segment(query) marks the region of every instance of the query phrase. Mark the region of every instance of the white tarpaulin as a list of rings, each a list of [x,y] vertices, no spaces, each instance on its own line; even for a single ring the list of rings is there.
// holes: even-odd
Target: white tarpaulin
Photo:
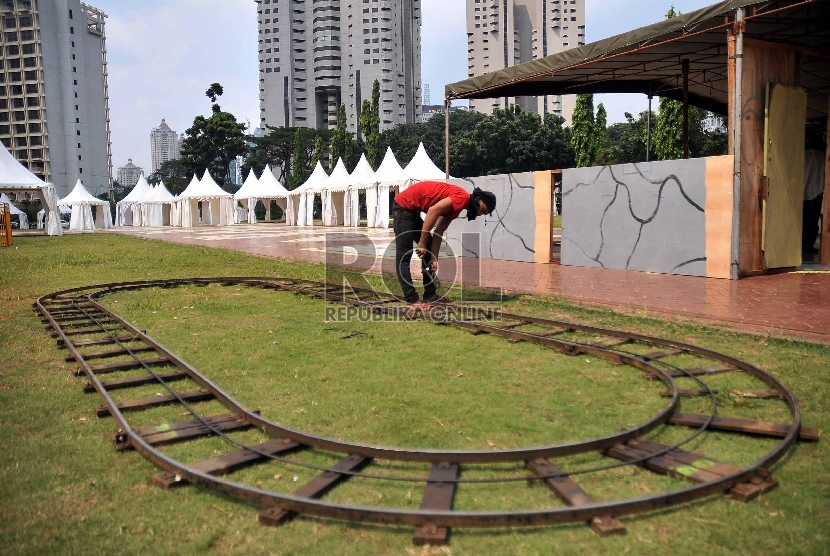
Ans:
[[[41,209],[37,214],[37,229],[43,229],[45,224],[46,209]],[[65,206],[60,206],[59,209],[61,217],[71,215],[71,207]]]
[[[26,213],[18,208],[13,204],[5,193],[0,193],[0,204],[7,204],[10,208],[10,212],[12,216],[17,216],[19,223],[19,229],[29,229],[28,217]]]
[[[60,220],[57,210],[57,194],[53,185],[44,182],[23,166],[3,147],[0,151],[0,190],[7,192],[20,192],[35,193],[40,196],[42,206],[46,212],[45,229],[47,235],[62,235]]]
[[[198,181],[195,177],[184,191],[174,199],[179,214],[182,227],[194,227],[200,225],[227,226],[233,224],[234,220],[233,196],[221,189],[206,170],[202,179]],[[201,202],[201,214],[199,206]]]
[[[253,171],[250,172],[242,187],[234,196],[235,201],[240,203],[246,208],[248,223],[256,223],[255,209],[258,201],[263,201],[266,210],[265,221],[271,220],[270,209],[270,200],[276,200],[277,204],[285,214],[286,208],[286,203],[289,193],[271,172],[270,165],[266,166],[258,180]]]
[[[358,227],[360,221],[359,198],[359,190],[365,190],[367,199],[367,223],[371,228],[375,216],[377,193],[374,178],[375,173],[368,162],[364,153],[353,171],[349,177],[349,192],[345,202],[345,226]],[[375,200],[372,209],[371,219],[368,214],[369,204],[368,200],[371,195]]]
[[[371,227],[382,228],[389,228],[388,224],[390,211],[389,196],[390,190],[402,187],[408,178],[401,167],[398,163],[390,147],[388,147],[384,158],[378,170],[375,172],[374,179],[377,184],[377,206],[375,213],[374,225],[369,224]]]
[[[293,222],[289,221],[289,225],[305,226],[309,226],[313,225],[313,205],[315,193],[321,191],[324,183],[329,178],[319,161],[316,166],[310,177],[299,187],[289,192],[287,211],[290,221],[293,217]]]
[[[446,178],[446,173],[437,167],[429,157],[421,141],[415,154],[409,164],[402,170],[407,179],[400,187],[401,191],[405,190],[411,184],[419,181],[434,180],[444,181]]]
[[[171,212],[173,201],[173,196],[167,189],[162,180],[158,185],[154,187],[142,201],[140,204],[141,220],[143,226],[167,226],[171,225]]]
[[[342,226],[344,223],[344,199],[348,191],[349,181],[349,174],[343,162],[342,158],[339,158],[337,164],[329,177],[324,183],[321,188],[322,202],[322,217],[324,226]]]
[[[56,204],[70,206],[72,210],[69,229],[79,231],[99,229],[107,229],[113,227],[112,222],[109,202],[93,197],[85,188],[79,179],[73,189],[68,196],[58,201]],[[96,206],[96,217],[93,221],[92,206]]]
[[[150,191],[150,186],[142,173],[138,181],[135,186],[127,196],[116,204],[116,226],[141,226],[141,216],[139,204]]]

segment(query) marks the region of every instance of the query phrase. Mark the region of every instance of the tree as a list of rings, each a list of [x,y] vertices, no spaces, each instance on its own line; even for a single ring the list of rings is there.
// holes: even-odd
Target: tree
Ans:
[[[594,128],[591,155],[591,164],[595,166],[598,162],[598,154],[606,139],[607,133],[607,113],[604,106],[601,102],[598,106],[594,124]]]
[[[358,151],[358,144],[355,140],[353,134],[347,130],[345,104],[341,104],[339,109],[338,118],[338,125],[330,144],[330,167],[333,168],[336,163],[338,158],[342,158],[344,163],[348,169],[353,169],[360,155]]]
[[[302,128],[297,128],[295,135],[294,148],[292,157],[291,174],[286,187],[290,190],[295,189],[304,183],[307,178],[306,153],[306,142]]]
[[[378,79],[373,82],[372,97],[369,113],[366,119],[366,127],[365,132],[362,127],[367,159],[372,167],[376,169],[381,162],[380,143],[380,118],[379,114],[380,108],[380,87]],[[364,108],[366,104],[364,101]]]
[[[324,141],[322,136],[318,136],[316,140],[315,140],[313,152],[309,165],[312,173],[317,164],[322,160],[324,150]]]
[[[595,123],[592,94],[579,94],[577,97],[572,119],[571,134],[571,145],[574,152],[576,167],[583,167],[590,166],[594,163],[595,149],[595,143],[592,136],[594,132]]]
[[[662,160],[678,159],[683,157],[683,103],[662,96],[659,101],[659,108],[656,128],[653,135],[654,152],[657,159]]]
[[[653,137],[654,141],[654,150],[656,157],[660,160],[678,159],[683,157],[683,102],[661,97],[659,101],[657,124]],[[672,4],[666,15],[666,19],[671,19],[679,15]]]
[[[180,160],[173,159],[163,162],[159,168],[147,178],[148,184],[155,185],[163,181],[166,187],[171,193],[175,195],[182,192],[188,185],[192,175]]]
[[[190,128],[185,131],[187,136],[181,143],[181,162],[188,171],[188,174],[195,173],[200,176],[207,169],[220,186],[229,181],[228,172],[231,161],[248,151],[244,132],[246,125],[238,122],[232,114],[222,111],[215,100],[223,93],[221,85],[214,82],[206,92],[206,96],[213,102],[212,115],[208,118],[197,116]]]

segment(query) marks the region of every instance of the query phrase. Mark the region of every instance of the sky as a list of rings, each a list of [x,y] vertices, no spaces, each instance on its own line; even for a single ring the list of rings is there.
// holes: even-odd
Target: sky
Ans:
[[[259,116],[257,39],[257,4],[252,0],[88,0],[108,15],[106,26],[113,160],[113,173],[130,158],[149,174],[151,168],[149,133],[163,118],[173,130],[183,134],[197,115],[210,115],[210,102],[204,94],[211,82],[223,84],[225,93],[218,101],[222,108],[256,127]],[[465,0],[422,0],[422,82],[429,85],[433,104],[442,104],[445,85],[467,78],[466,5]],[[662,20],[672,4],[683,14],[712,4],[715,0],[586,0],[586,42],[592,42]],[[595,104],[605,103],[610,123],[624,121],[624,112],[638,113],[648,108],[645,95],[596,95]]]

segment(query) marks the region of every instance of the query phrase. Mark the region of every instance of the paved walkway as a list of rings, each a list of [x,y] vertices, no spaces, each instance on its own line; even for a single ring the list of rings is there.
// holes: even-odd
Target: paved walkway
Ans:
[[[510,291],[553,295],[625,311],[646,311],[670,317],[692,318],[711,323],[725,323],[744,330],[809,339],[830,343],[830,272],[780,274],[748,278],[736,281],[613,270],[491,260],[482,260],[480,285]],[[340,242],[350,243],[357,234],[368,239],[358,251],[364,257],[377,257],[373,270],[380,268],[380,255],[393,256],[387,249],[393,236],[391,230],[308,227],[303,228],[272,224],[262,224],[215,228],[115,228],[119,233],[186,244],[227,248],[260,256],[323,262],[326,256],[326,233]]]

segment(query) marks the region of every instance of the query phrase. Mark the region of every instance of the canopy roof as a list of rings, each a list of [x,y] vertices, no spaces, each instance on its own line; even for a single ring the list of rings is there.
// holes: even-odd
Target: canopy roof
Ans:
[[[4,193],[0,193],[0,204],[6,204],[10,206],[10,214],[15,215],[25,214],[25,212],[21,210],[12,203],[8,196]]]
[[[323,185],[328,178],[328,177],[319,160],[312,174],[301,186],[289,192],[291,194],[303,193],[310,190],[313,191],[318,191]]]
[[[410,162],[403,170],[408,179],[412,179],[420,181],[427,180],[442,180],[446,178],[446,173],[437,167],[430,158],[426,151],[421,141],[415,154]]]
[[[84,187],[79,179],[71,192],[65,198],[58,200],[58,205],[66,205],[70,206],[75,205],[109,205],[109,201],[98,199],[91,195]]]
[[[363,153],[357,165],[349,177],[349,185],[355,186],[366,185],[370,185],[375,183],[374,177],[375,173],[371,166],[366,158],[365,153]]]
[[[257,187],[259,183],[259,179],[257,178],[253,169],[251,169],[241,188],[234,194],[234,199],[241,199],[253,197],[257,197],[256,193]]]
[[[779,43],[781,48],[802,53],[802,85],[808,92],[808,119],[827,115],[827,96],[830,84],[830,0],[729,0],[702,9],[563,52],[447,85],[445,91],[447,99],[594,93],[644,93],[682,100],[682,59],[689,59],[689,100],[691,104],[723,114],[727,113],[728,99],[727,66],[727,30],[732,27],[737,8],[745,8],[746,32],[745,39]]]
[[[130,193],[119,202],[118,205],[124,204],[137,203],[143,200],[143,199],[149,192],[151,188],[149,184],[142,173],[138,181]]]
[[[374,182],[392,186],[399,185],[409,179],[397,161],[390,147],[387,148],[383,161],[374,175]]]
[[[264,170],[258,181],[256,192],[258,193],[256,197],[264,199],[279,198],[284,198],[288,196],[289,192],[276,178],[271,170],[270,165],[266,165]]]
[[[350,184],[349,173],[344,164],[342,158],[338,158],[338,161],[333,171],[321,188],[332,191],[345,191]]]
[[[34,189],[42,187],[45,183],[26,168],[19,163],[4,146],[0,151],[0,187]]]
[[[232,195],[223,190],[213,179],[207,170],[206,170],[203,176],[202,180],[196,180],[195,174],[188,187],[175,199],[186,199],[184,198],[195,199],[226,198],[232,197]]]
[[[158,185],[154,187],[142,201],[142,203],[151,204],[160,204],[171,203],[174,197],[167,189],[162,180]]]

